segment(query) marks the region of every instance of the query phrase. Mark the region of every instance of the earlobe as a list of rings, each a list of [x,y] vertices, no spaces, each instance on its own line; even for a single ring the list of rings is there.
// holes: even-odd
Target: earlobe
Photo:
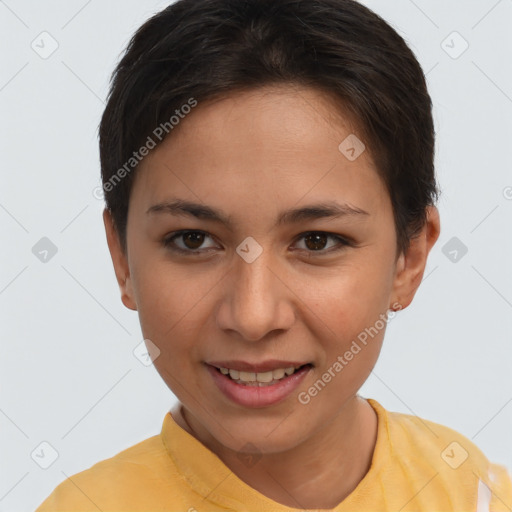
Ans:
[[[117,281],[120,289],[122,302],[128,309],[137,310],[132,284],[127,256],[122,249],[118,234],[113,221],[112,216],[108,209],[104,209],[103,214],[103,218],[105,227],[107,242],[111,256]]]
[[[397,261],[394,280],[393,295],[391,303],[398,303],[401,309],[406,308],[411,302],[422,280],[427,261],[428,254],[439,237],[440,229],[440,225],[439,212],[435,206],[429,206],[427,209],[427,218],[425,224],[420,232],[410,242],[409,248],[403,253],[399,257]]]

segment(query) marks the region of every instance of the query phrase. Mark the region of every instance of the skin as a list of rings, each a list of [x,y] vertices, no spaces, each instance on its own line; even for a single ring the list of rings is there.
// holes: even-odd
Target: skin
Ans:
[[[126,254],[121,248],[109,212],[103,212],[107,238],[124,306],[138,311],[144,338],[151,340],[161,351],[153,364],[182,405],[177,423],[215,453],[238,477],[269,498],[293,508],[333,508],[350,494],[369,470],[376,441],[378,419],[370,405],[357,392],[369,376],[380,354],[385,328],[381,330],[306,406],[297,401],[298,392],[307,391],[366,328],[372,326],[394,303],[401,310],[410,304],[423,276],[428,254],[440,234],[439,216],[436,207],[428,207],[427,223],[405,253],[398,254],[391,201],[367,148],[354,162],[346,158],[337,147],[348,135],[359,131],[325,94],[310,88],[276,86],[235,93],[224,99],[199,104],[162,143],[145,158],[137,170],[129,205]],[[203,362],[236,359],[253,362],[274,359],[310,362],[314,365],[297,390],[279,404],[261,408],[241,407],[219,392]],[[282,210],[333,200],[367,211],[367,215],[341,216],[279,226],[274,221]],[[232,229],[209,220],[161,213],[145,213],[152,205],[175,197],[220,209],[233,220]],[[195,244],[183,237],[174,241],[180,248],[203,252],[201,256],[175,254],[162,243],[167,235],[182,229],[206,231],[207,236]],[[254,238],[264,251],[252,264],[245,261],[234,251],[248,235]],[[327,238],[317,248],[302,235],[310,230],[352,238],[354,246],[340,246],[337,239]],[[253,444],[261,458],[254,466],[248,467],[237,456],[246,443]]]

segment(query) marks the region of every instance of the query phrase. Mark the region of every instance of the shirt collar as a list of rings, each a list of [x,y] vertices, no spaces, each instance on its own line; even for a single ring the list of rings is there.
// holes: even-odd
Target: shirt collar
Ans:
[[[177,424],[172,415],[176,413],[181,404],[177,403],[164,418],[161,434],[162,440],[168,454],[174,463],[178,471],[187,481],[194,490],[209,501],[237,509],[247,509],[249,504],[256,508],[290,511],[295,510],[275,502],[254,489],[237,477],[222,461],[217,455]],[[372,491],[372,482],[380,471],[383,463],[389,464],[392,450],[389,429],[389,420],[388,413],[376,400],[366,399],[375,411],[378,419],[377,438],[370,468],[365,476],[354,490],[340,505],[340,510],[345,510],[352,502],[356,505],[358,496],[362,493],[367,494]]]

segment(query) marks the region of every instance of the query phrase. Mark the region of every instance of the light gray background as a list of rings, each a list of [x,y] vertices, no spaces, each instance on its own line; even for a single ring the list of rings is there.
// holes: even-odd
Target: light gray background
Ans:
[[[159,432],[164,415],[176,401],[152,366],[146,367],[132,353],[142,340],[137,315],[122,306],[105,239],[101,216],[102,204],[91,191],[100,184],[97,131],[111,72],[130,36],[149,16],[166,6],[169,1],[100,0],[44,1],[0,0],[0,54],[1,163],[0,214],[2,241],[0,272],[1,349],[0,368],[0,512],[33,511],[62,480]],[[443,194],[439,204],[443,232],[429,259],[424,281],[411,307],[399,314],[389,325],[381,358],[360,394],[377,399],[387,409],[416,415],[451,427],[474,441],[492,461],[512,467],[512,244],[511,240],[512,200],[512,122],[512,1],[398,0],[392,2],[364,1],[393,25],[409,43],[426,72],[434,104],[437,135],[437,171]],[[43,236],[54,242],[59,251],[44,264],[31,251]],[[47,31],[60,45],[53,54],[44,60],[30,45],[41,44],[42,31]],[[453,263],[442,249],[454,236],[469,249]],[[54,447],[59,456],[47,470],[38,466],[52,455],[44,441]],[[466,40],[470,47],[456,59],[464,44],[455,31]]]

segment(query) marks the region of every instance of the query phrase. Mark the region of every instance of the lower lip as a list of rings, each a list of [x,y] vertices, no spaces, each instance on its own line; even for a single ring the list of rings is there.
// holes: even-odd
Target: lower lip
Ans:
[[[239,384],[227,376],[223,374],[214,367],[207,364],[207,368],[220,391],[228,398],[239,405],[247,407],[258,408],[264,407],[276,404],[287,397],[299,386],[311,369],[311,366],[304,367],[297,371],[293,374],[282,379],[276,384],[261,387]]]

